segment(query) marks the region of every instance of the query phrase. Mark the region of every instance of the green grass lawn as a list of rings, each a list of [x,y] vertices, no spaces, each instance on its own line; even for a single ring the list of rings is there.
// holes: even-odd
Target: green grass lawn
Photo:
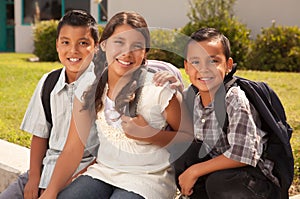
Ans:
[[[19,130],[20,125],[28,104],[36,86],[39,80],[43,74],[55,68],[60,67],[60,63],[48,63],[42,62],[36,63],[28,62],[27,59],[34,56],[30,54],[0,53],[0,114],[1,112],[0,121],[0,138],[23,146],[30,147],[30,135],[27,133]]]
[[[27,62],[28,58],[35,57],[31,54],[0,53],[0,134],[0,138],[26,147],[30,147],[30,134],[20,131],[19,127],[32,94],[39,80],[43,74],[61,66],[59,63],[45,62]],[[300,73],[269,72],[247,71],[238,71],[237,75],[254,80],[259,80],[267,82],[276,92],[279,96],[285,108],[288,120],[294,130],[293,136],[291,141],[295,157],[295,164],[296,174],[299,175],[300,162],[300,99]],[[182,71],[183,77],[187,79],[183,69]],[[294,180],[299,183],[299,176]]]

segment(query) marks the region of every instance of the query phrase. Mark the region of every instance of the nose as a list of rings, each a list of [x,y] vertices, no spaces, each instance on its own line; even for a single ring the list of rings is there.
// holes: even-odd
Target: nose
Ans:
[[[127,44],[123,46],[122,45],[121,54],[123,56],[131,56],[131,55],[135,50],[134,46],[132,46],[134,45],[129,43]]]
[[[131,46],[129,45],[125,45],[127,46],[123,46],[123,48],[121,50],[121,56],[125,57],[126,56],[130,56],[132,52]]]
[[[204,73],[208,71],[208,66],[204,63],[200,63],[202,64],[199,64],[195,67],[198,72],[200,73]]]
[[[70,46],[70,51],[71,53],[75,53],[78,52],[78,46],[75,44],[74,44]]]

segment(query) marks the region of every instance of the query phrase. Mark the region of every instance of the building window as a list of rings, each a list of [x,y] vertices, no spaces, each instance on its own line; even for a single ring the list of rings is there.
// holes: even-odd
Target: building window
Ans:
[[[84,10],[88,12],[90,12],[90,0],[64,0],[65,4],[65,12],[66,12],[70,10],[76,9],[80,9]]]
[[[86,12],[90,12],[90,1],[84,0],[31,0],[23,0],[23,24],[29,24],[33,23],[37,20],[48,20],[52,19],[59,20],[63,14],[64,15],[68,10],[77,9],[82,9],[88,11]]]
[[[99,17],[98,21],[101,23],[106,23],[107,21],[107,0],[98,0],[99,2]]]

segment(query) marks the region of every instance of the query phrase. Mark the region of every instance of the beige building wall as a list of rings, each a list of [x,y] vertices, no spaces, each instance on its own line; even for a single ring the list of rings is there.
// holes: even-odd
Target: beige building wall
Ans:
[[[16,0],[15,3],[15,47],[15,51],[18,52],[32,53],[33,51],[33,46],[32,27],[29,25],[22,25],[21,12],[22,14],[22,7],[21,0]]]
[[[269,27],[272,25],[272,21],[276,21],[276,25],[292,26],[296,26],[300,27],[300,10],[299,12],[300,4],[300,0],[241,0],[237,0],[235,7],[235,13],[241,22],[247,24],[248,28],[252,29],[252,36],[254,37],[261,32],[261,27]]]
[[[272,25],[272,21],[275,20],[277,25],[294,26],[300,27],[300,11],[298,11],[300,7],[300,0],[237,0],[235,6],[235,14],[242,23],[247,24],[247,27],[251,29],[251,35],[253,38],[258,34],[259,34],[262,27],[269,27]],[[129,10],[133,10],[138,12],[145,17],[149,26],[153,28],[164,28],[171,29],[183,27],[189,20],[186,13],[189,11],[189,0],[108,0],[108,18],[109,18],[119,11]],[[21,0],[15,0],[15,48],[16,52],[33,52],[33,48],[32,27],[28,25],[21,25],[21,15],[22,11],[21,4]],[[91,14],[98,20],[98,9],[97,0],[91,0]]]
[[[300,0],[237,0],[234,8],[235,14],[242,23],[246,24],[249,29],[251,29],[251,35],[253,39],[260,32],[262,27],[269,27],[272,25],[272,21],[275,21],[277,25],[296,26],[300,27]],[[189,20],[186,13],[189,11],[189,0],[138,0],[114,0],[112,1],[108,1],[108,10],[109,18],[117,12],[124,10],[133,10],[138,12],[144,16],[150,27],[169,28],[179,28],[185,25]]]
[[[108,0],[108,18],[112,17],[112,16],[118,12],[126,10],[130,10],[135,11],[141,14],[145,18],[147,22],[149,27],[156,28],[154,27],[161,28],[168,28],[172,29],[181,27],[185,25],[188,21],[188,17],[186,16],[188,11],[188,0]]]

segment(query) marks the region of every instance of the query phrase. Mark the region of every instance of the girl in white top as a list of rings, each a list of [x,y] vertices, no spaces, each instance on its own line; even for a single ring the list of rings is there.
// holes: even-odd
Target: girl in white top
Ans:
[[[49,185],[41,198],[69,198],[147,198],[151,199],[164,198],[173,198],[176,192],[174,173],[170,165],[170,154],[166,147],[176,140],[190,138],[189,134],[177,131],[182,129],[191,130],[191,126],[182,119],[189,120],[181,106],[181,95],[166,85],[162,87],[157,87],[152,83],[153,75],[144,65],[150,42],[150,35],[146,22],[143,17],[134,12],[120,12],[110,19],[101,36],[99,54],[95,61],[95,66],[96,79],[90,87],[85,86],[92,83],[87,76],[78,93],[87,90],[83,96],[77,94],[74,103],[73,116],[66,145],[58,161]],[[100,144],[96,163],[89,168],[86,173],[79,177],[60,193],[80,161],[91,123],[96,120]],[[175,131],[168,131],[164,130],[168,123]],[[138,122],[134,127],[133,122]],[[103,66],[108,66],[102,70]]]

